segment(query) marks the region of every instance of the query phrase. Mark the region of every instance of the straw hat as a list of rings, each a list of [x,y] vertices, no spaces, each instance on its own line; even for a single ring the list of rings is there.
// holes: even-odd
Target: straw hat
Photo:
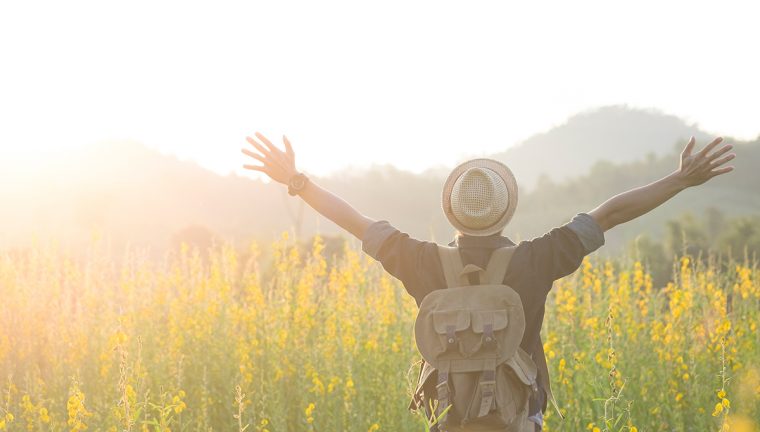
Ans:
[[[454,168],[444,184],[442,196],[442,208],[449,222],[462,233],[473,236],[485,236],[497,233],[510,221],[516,208],[518,198],[516,181],[510,169],[502,163],[492,159],[480,158],[467,161]]]

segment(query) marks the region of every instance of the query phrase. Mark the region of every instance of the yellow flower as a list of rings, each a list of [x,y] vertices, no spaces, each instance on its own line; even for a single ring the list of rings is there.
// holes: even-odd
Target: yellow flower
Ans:
[[[312,414],[315,408],[315,404],[314,403],[310,403],[304,411],[306,418],[307,423],[311,424],[314,420]]]
[[[312,380],[313,385],[311,389],[310,388],[310,392],[322,395],[325,393],[325,387],[323,383],[319,377],[318,373],[315,372],[313,375]]]
[[[374,432],[379,430],[380,428],[379,424],[375,423],[373,424],[372,424],[368,430],[368,432]]]
[[[328,393],[332,393],[337,385],[340,383],[340,379],[337,377],[332,377],[327,387],[327,391]]]
[[[714,410],[712,414],[713,417],[717,417],[723,410],[723,406],[722,403],[717,403],[714,408]]]
[[[40,420],[41,421],[44,423],[48,423],[50,422],[50,418],[47,409],[43,407],[42,406],[39,410]]]

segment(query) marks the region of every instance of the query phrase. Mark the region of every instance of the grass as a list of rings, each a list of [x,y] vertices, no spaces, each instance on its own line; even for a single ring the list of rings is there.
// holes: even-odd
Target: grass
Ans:
[[[224,246],[202,254],[185,249],[156,264],[134,251],[116,260],[96,244],[86,257],[75,258],[55,248],[39,246],[25,252],[0,254],[0,430],[51,431],[78,430],[109,431],[424,431],[425,419],[406,410],[419,358],[411,333],[417,307],[398,281],[385,274],[379,264],[346,245],[340,258],[325,258],[319,237],[305,254],[285,234],[264,258],[256,245],[243,253]],[[623,258],[606,262],[587,260],[575,274],[557,282],[547,301],[543,335],[555,395],[567,418],[563,421],[547,409],[546,431],[662,431],[757,430],[751,419],[760,418],[760,335],[760,274],[752,263],[699,262],[684,256],[667,287],[654,287],[643,265]]]

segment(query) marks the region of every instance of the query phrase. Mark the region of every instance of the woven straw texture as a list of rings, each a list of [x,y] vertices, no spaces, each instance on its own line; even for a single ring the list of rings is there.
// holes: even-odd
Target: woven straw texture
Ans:
[[[475,159],[462,163],[454,169],[444,185],[442,200],[442,206],[446,216],[452,225],[464,234],[479,236],[489,235],[499,232],[511,219],[517,204],[517,187],[513,174],[503,163],[490,159]]]

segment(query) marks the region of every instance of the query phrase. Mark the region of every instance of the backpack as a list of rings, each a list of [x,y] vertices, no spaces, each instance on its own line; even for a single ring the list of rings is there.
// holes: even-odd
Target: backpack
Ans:
[[[472,264],[463,266],[458,249],[454,247],[437,245],[446,280],[447,288],[434,290],[422,300],[415,323],[415,339],[424,362],[410,408],[417,411],[423,405],[428,415],[435,414],[441,431],[517,431],[528,415],[528,402],[532,392],[539,391],[536,381],[537,369],[531,357],[520,347],[525,327],[525,322],[521,298],[511,287],[504,285],[504,278],[515,246],[499,248],[492,252],[486,270]],[[479,284],[469,285],[469,273],[478,272]],[[436,405],[435,412],[431,412],[431,405]]]

